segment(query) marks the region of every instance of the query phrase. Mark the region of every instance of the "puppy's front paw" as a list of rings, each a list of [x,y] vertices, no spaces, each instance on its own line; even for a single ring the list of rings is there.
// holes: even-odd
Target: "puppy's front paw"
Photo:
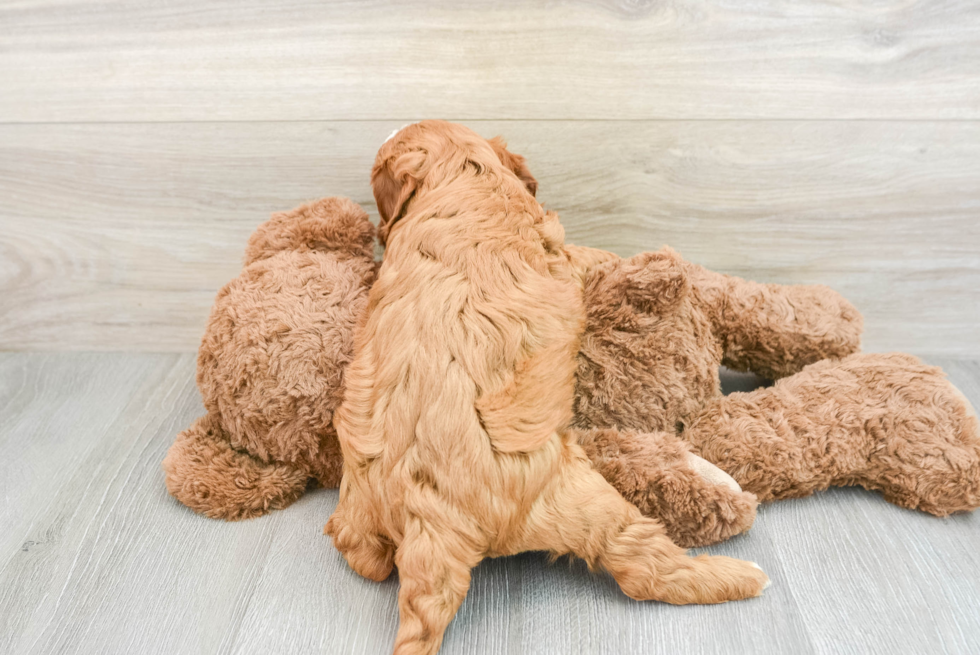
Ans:
[[[760,596],[770,583],[768,577],[756,563],[720,556],[699,556],[691,559],[688,565],[671,572],[660,586],[658,599],[674,604],[711,604],[746,599]]]

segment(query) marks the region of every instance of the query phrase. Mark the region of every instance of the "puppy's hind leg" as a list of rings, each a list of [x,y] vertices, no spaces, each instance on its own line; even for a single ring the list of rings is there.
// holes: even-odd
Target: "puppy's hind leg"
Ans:
[[[409,516],[403,540],[398,547],[395,559],[397,565],[400,585],[399,596],[400,623],[394,647],[394,655],[416,655],[438,653],[445,631],[466,595],[470,584],[471,570],[482,558],[482,550],[470,539],[457,531],[433,529],[433,522],[416,515]]]
[[[375,581],[385,580],[393,570],[394,546],[390,540],[379,532],[373,519],[373,513],[363,500],[354,482],[345,474],[340,486],[340,499],[334,512],[324,528],[324,533],[332,537],[335,546],[341,553],[355,572],[362,576]]]
[[[725,557],[690,556],[667,537],[665,530],[659,522],[642,516],[639,511],[625,500],[591,467],[581,450],[575,445],[564,454],[567,458],[552,485],[536,505],[528,522],[527,542],[523,545],[526,550],[548,550],[559,555],[571,553],[583,558],[592,567],[600,566],[610,572],[626,595],[638,600],[658,600],[674,604],[717,603],[759,596],[768,583],[768,577],[753,563]]]

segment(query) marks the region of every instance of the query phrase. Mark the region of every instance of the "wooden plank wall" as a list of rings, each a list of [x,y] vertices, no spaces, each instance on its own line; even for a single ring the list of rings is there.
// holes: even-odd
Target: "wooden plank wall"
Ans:
[[[570,240],[627,255],[669,244],[693,260],[717,270],[782,283],[827,283],[850,297],[866,316],[865,348],[972,357],[980,349],[980,2],[930,0],[798,0],[534,2],[209,2],[174,0],[164,3],[22,0],[0,4],[0,349],[194,351],[216,290],[237,273],[246,237],[270,213],[324,195],[349,195],[375,214],[367,176],[377,146],[391,130],[419,117],[461,120],[487,136],[502,134],[529,159],[546,205],[561,212]]]

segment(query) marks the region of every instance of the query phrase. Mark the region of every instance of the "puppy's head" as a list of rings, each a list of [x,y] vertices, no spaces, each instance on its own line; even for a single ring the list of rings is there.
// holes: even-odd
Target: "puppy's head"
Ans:
[[[533,196],[537,189],[537,182],[528,169],[524,157],[508,151],[504,142],[500,137],[488,141],[464,126],[443,121],[431,120],[406,126],[389,137],[379,150],[371,174],[372,187],[381,220],[378,234],[380,242],[385,245],[390,229],[406,212],[411,201],[421,189],[434,187],[461,174],[469,167],[481,174],[490,171],[516,176]]]

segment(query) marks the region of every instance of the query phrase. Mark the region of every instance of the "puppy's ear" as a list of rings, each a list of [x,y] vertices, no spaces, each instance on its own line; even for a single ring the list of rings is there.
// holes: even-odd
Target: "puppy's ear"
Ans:
[[[532,196],[535,196],[538,186],[538,182],[531,173],[526,163],[526,159],[521,155],[510,152],[506,147],[506,143],[503,138],[498,136],[489,140],[490,144],[496,153],[501,162],[508,168],[514,172],[523,183]]]
[[[408,202],[417,189],[424,174],[425,153],[421,151],[411,151],[392,156],[376,164],[372,171],[371,180],[373,192],[381,219],[378,234],[380,242],[384,245],[391,227],[404,213]]]

